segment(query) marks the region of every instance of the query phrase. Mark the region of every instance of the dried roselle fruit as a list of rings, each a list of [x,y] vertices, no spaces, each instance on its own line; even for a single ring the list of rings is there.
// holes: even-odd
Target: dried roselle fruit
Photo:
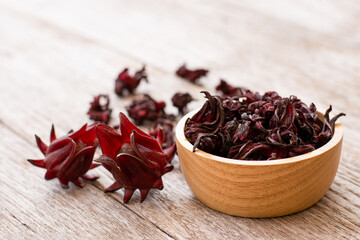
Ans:
[[[86,174],[88,170],[98,166],[98,164],[91,163],[98,143],[95,132],[95,128],[98,123],[95,123],[89,126],[86,124],[76,132],[71,132],[64,136],[59,138],[56,137],[54,127],[52,126],[50,137],[50,145],[48,146],[37,136],[35,135],[37,146],[44,155],[44,159],[36,160],[28,159],[29,162],[38,167],[47,169],[45,176],[46,181],[56,178],[58,178],[62,188],[69,188],[68,183],[71,182],[78,186],[82,187],[85,185],[81,179],[93,181],[99,177],[90,176]]]
[[[141,195],[141,202],[144,201],[148,193],[151,188],[162,189],[163,185],[161,177],[172,170],[173,166],[169,163],[175,153],[175,145],[163,150],[161,147],[163,139],[160,135],[157,139],[145,133],[132,124],[124,114],[120,112],[120,132],[110,127],[103,124],[99,124],[96,129],[96,134],[99,140],[103,155],[95,161],[103,164],[106,169],[111,172],[116,181],[104,191],[111,192],[125,187],[124,202],[128,202],[135,190],[139,188]]]
[[[241,88],[238,88],[231,85],[225,81],[226,80],[221,79],[219,84],[216,87],[216,91],[217,91],[221,92],[223,96],[233,96],[238,95],[238,92],[241,91]]]
[[[261,100],[262,96],[257,92],[253,92],[248,89],[240,87],[235,87],[226,82],[225,80],[221,79],[219,85],[215,87],[217,91],[221,92],[223,97],[236,97],[242,100],[240,102],[251,103],[255,101]]]
[[[211,148],[215,149],[217,145],[216,143],[218,139],[214,136],[222,126],[223,126],[225,122],[225,118],[224,111],[220,98],[215,96],[211,96],[209,92],[204,91],[202,92],[208,100],[199,111],[192,118],[187,120],[185,131],[185,136],[194,144],[193,151],[200,145],[206,146],[207,149]]]
[[[108,95],[104,94],[100,94],[100,95],[94,97],[94,98],[93,102],[89,103],[91,104],[90,108],[87,113],[89,116],[89,118],[95,121],[99,121],[104,123],[106,124],[109,122],[112,110],[109,107],[110,100]]]
[[[322,146],[323,145],[327,142],[329,141],[333,134],[336,120],[340,117],[346,115],[343,113],[341,113],[335,116],[331,119],[329,118],[329,114],[332,110],[332,106],[330,105],[329,109],[325,112],[324,117],[324,124],[322,127],[321,131],[316,135],[314,137],[315,146],[318,147]]]
[[[126,110],[127,110],[129,116],[134,120],[136,124],[142,124],[145,120],[154,121],[158,118],[160,118],[166,116],[164,109],[166,105],[163,101],[158,102],[153,99],[150,95],[145,94],[142,99],[135,99],[130,105],[126,106]]]
[[[175,143],[175,139],[174,126],[173,121],[172,121],[168,119],[160,118],[155,121],[155,123],[151,130],[150,128],[149,134],[155,138],[163,138],[162,145],[161,145],[163,149],[173,146]]]
[[[128,72],[128,68],[125,68],[118,76],[118,77],[115,82],[115,92],[118,96],[122,96],[124,95],[124,91],[127,90],[129,94],[132,94],[139,85],[141,81],[142,80],[146,80],[144,81],[148,82],[145,66],[143,66],[143,68],[138,71],[132,76],[130,76]]]
[[[283,98],[273,91],[267,92],[263,95],[246,89],[229,86],[226,82],[222,82],[217,89],[222,91],[224,96],[212,96],[205,92],[207,100],[203,106],[192,118],[187,120],[184,131],[187,138],[194,146],[193,151],[197,148],[216,155],[237,159],[248,160],[271,160],[290,157],[306,153],[322,146],[330,140],[334,132],[335,121],[340,117],[346,114],[341,113],[330,119],[329,114],[332,109],[331,105],[324,115],[323,120],[316,114],[316,108],[314,104],[308,106],[295,96],[291,96],[288,98]]]
[[[196,83],[198,79],[207,75],[208,71],[209,70],[204,69],[200,69],[190,70],[187,68],[185,64],[177,68],[176,75],[193,83]]]
[[[188,103],[189,103],[194,100],[193,99],[192,96],[188,93],[182,93],[178,92],[174,94],[171,100],[172,100],[173,105],[178,108],[180,114],[184,115],[184,111]]]

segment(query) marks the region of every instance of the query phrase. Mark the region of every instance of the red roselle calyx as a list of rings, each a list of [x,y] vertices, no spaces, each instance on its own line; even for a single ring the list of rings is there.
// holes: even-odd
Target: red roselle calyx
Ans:
[[[68,183],[71,182],[78,186],[82,187],[85,185],[80,178],[93,181],[99,177],[93,177],[86,174],[88,170],[96,167],[100,164],[93,164],[92,162],[96,147],[97,147],[98,143],[95,133],[95,127],[97,123],[88,126],[86,124],[76,132],[71,132],[63,137],[57,138],[55,134],[54,126],[52,126],[50,137],[50,145],[48,146],[37,136],[35,136],[38,147],[45,157],[44,159],[36,160],[28,159],[29,162],[36,166],[47,169],[45,176],[46,181],[56,178],[58,178],[62,188],[69,188]]]
[[[151,130],[150,128],[149,134],[155,138],[157,138],[159,134],[163,134],[163,139],[162,147],[163,149],[168,148],[174,145],[175,144],[174,135],[174,126],[172,121],[168,119],[160,118],[156,120],[154,125]]]
[[[134,99],[130,105],[126,106],[126,109],[128,113],[129,117],[130,117],[134,120],[136,124],[142,124],[145,120],[154,121],[158,118],[166,116],[165,111],[164,109],[166,105],[165,102],[161,101],[158,102],[153,99],[150,95],[145,94],[142,98],[138,99]]]
[[[128,68],[125,68],[118,76],[118,77],[115,82],[115,93],[120,96],[124,96],[124,91],[127,90],[129,94],[132,94],[139,85],[141,81],[142,80],[146,80],[144,81],[148,82],[145,66],[143,66],[143,68],[138,71],[132,76],[130,76],[128,72]]]
[[[94,98],[93,102],[89,103],[91,104],[90,108],[87,113],[89,116],[89,118],[95,121],[99,121],[104,123],[106,124],[109,122],[112,110],[109,107],[110,100],[108,95],[104,94],[100,94],[100,95],[94,97]],[[105,101],[102,103],[100,102]]]
[[[180,66],[176,72],[176,75],[193,83],[196,83],[198,79],[199,79],[202,77],[207,75],[208,71],[209,70],[204,69],[200,69],[190,70],[187,68],[185,64],[181,66]]]
[[[172,100],[173,105],[178,108],[179,113],[183,115],[187,105],[189,103],[194,100],[193,99],[192,96],[188,93],[182,93],[178,92],[174,94],[171,100]]]
[[[330,119],[329,114],[331,110],[331,105],[324,115],[323,122],[316,113],[316,108],[314,104],[308,106],[295,96],[287,98],[282,98],[275,92],[266,92],[263,96],[246,89],[226,86],[220,89],[228,97],[212,96],[207,92],[203,92],[208,100],[203,106],[193,117],[186,122],[185,129],[185,135],[194,146],[193,151],[197,148],[212,154],[235,159],[248,160],[270,160],[290,157],[306,153],[322,146],[328,142],[333,135],[335,123],[338,118],[345,115],[343,112]],[[236,89],[236,91],[227,91],[230,89]],[[225,86],[223,82],[221,86]]]
[[[151,188],[156,188],[161,190],[163,187],[161,176],[171,171],[173,167],[169,162],[173,157],[175,153],[175,145],[163,150],[161,147],[164,137],[162,133],[159,133],[157,139],[145,133],[132,124],[124,114],[120,112],[120,132],[110,127],[100,123],[96,128],[96,134],[99,140],[103,155],[95,161],[102,163],[105,168],[112,173],[116,181],[104,191],[108,192],[115,191],[125,187],[124,202],[128,202],[135,190],[139,188],[141,195],[141,201],[144,201],[148,193]]]

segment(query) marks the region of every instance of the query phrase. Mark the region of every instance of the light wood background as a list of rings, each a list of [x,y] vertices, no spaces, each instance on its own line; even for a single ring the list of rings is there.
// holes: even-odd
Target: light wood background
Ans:
[[[284,0],[262,1],[209,0],[179,1],[62,0],[0,0],[0,165],[0,239],[246,239],[315,239],[360,238],[360,162],[359,158],[360,124],[360,2],[356,0],[288,1]],[[119,98],[113,92],[115,76],[126,66],[133,70],[140,68],[143,63],[147,66],[150,84],[142,83],[136,93],[150,93],[155,99],[168,101],[168,112],[176,112],[170,103],[171,96],[178,90],[186,90],[199,100],[190,104],[191,109],[203,104],[203,97],[199,92],[204,89],[213,91],[220,78],[225,78],[231,83],[260,91],[275,90],[285,97],[294,94],[307,103],[314,102],[321,110],[333,104],[334,113],[346,112],[347,116],[341,119],[345,132],[341,162],[334,183],[323,199],[310,209],[289,216],[270,219],[251,219],[228,216],[207,208],[196,199],[187,186],[179,168],[178,159],[174,158],[175,169],[164,176],[165,188],[161,191],[153,190],[141,205],[138,191],[127,205],[122,203],[123,191],[107,194],[102,191],[112,182],[112,177],[102,168],[93,170],[102,177],[81,189],[71,185],[69,190],[62,190],[57,181],[44,181],[44,170],[30,165],[25,159],[43,157],[36,147],[34,136],[35,132],[47,143],[52,122],[60,136],[70,129],[77,129],[88,120],[86,113],[93,96],[100,93],[110,93],[113,112],[111,124],[118,124],[117,114],[131,101],[131,97]],[[207,67],[210,71],[209,76],[201,80],[204,86],[195,86],[176,77],[173,72],[184,62],[193,67]]]

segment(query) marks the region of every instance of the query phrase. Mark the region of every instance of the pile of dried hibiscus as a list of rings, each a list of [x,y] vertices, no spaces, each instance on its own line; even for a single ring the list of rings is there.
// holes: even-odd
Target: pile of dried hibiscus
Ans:
[[[45,180],[57,178],[63,188],[68,188],[69,182],[82,187],[84,184],[83,180],[96,180],[98,176],[91,176],[86,173],[101,164],[113,175],[115,182],[104,191],[109,192],[124,188],[124,202],[128,202],[136,189],[140,190],[141,201],[145,200],[151,188],[162,189],[163,185],[161,177],[174,168],[170,163],[176,152],[173,129],[176,116],[165,112],[165,102],[155,100],[149,95],[145,94],[142,98],[134,99],[131,104],[126,107],[129,117],[133,119],[136,124],[141,124],[146,121],[155,123],[148,134],[136,127],[124,114],[120,112],[120,120],[119,131],[106,125],[109,121],[111,116],[110,99],[106,93],[93,97],[88,114],[91,120],[99,121],[90,125],[86,124],[76,132],[72,131],[57,139],[53,126],[50,135],[50,141],[49,146],[35,135],[37,146],[44,155],[44,159],[28,160],[33,165],[46,169]],[[309,107],[296,97],[282,98],[275,92],[267,92],[263,95],[238,87],[234,87],[222,80],[216,88],[223,96],[213,96],[207,92],[203,92],[208,100],[192,118],[187,120],[185,128],[185,135],[194,146],[193,151],[197,148],[213,154],[229,158],[249,160],[270,160],[289,157],[309,152],[322,146],[330,140],[333,134],[335,122],[339,117],[346,114],[341,113],[330,119],[329,114],[332,106],[327,110],[322,120],[316,113],[316,108],[313,103]],[[144,66],[133,75],[129,75],[127,67],[121,72],[115,82],[115,93],[121,97],[126,93],[133,94],[142,80],[148,81],[147,73]],[[195,84],[201,78],[207,75],[208,70],[204,69],[189,70],[184,64],[176,71],[176,75]],[[193,100],[190,94],[177,92],[171,99],[174,106],[178,108],[180,116],[185,113],[187,104]],[[99,144],[103,154],[97,159],[93,160],[96,149]]]
[[[308,106],[295,96],[291,96],[288,98],[282,98],[275,92],[267,92],[262,95],[243,88],[236,88],[231,86],[222,80],[217,89],[223,93],[223,96],[212,96],[207,92],[203,92],[207,100],[200,110],[190,119],[187,120],[185,127],[185,136],[193,145],[193,151],[197,148],[209,153],[220,156],[234,159],[245,160],[271,160],[290,157],[306,153],[322,146],[330,140],[333,134],[335,122],[340,116],[346,115],[342,112],[329,120],[329,114],[331,110],[331,106],[326,112],[322,120],[316,113],[316,108],[314,104]]]
[[[173,167],[170,163],[176,152],[173,128],[174,115],[166,114],[164,109],[166,105],[162,100],[158,102],[146,94],[140,99],[134,99],[131,104],[126,107],[129,115],[137,124],[141,124],[145,121],[153,121],[154,125],[148,134],[136,127],[124,114],[120,112],[120,120],[119,131],[107,125],[111,116],[110,99],[108,94],[98,94],[93,100],[87,113],[92,120],[99,121],[90,125],[86,124],[77,131],[71,131],[58,139],[52,126],[49,145],[45,144],[39,137],[35,135],[37,146],[44,155],[44,159],[27,159],[30,163],[38,167],[46,169],[45,180],[57,178],[62,188],[69,188],[69,182],[81,187],[85,185],[83,180],[95,181],[98,176],[91,176],[86,173],[101,164],[113,175],[115,182],[104,191],[111,192],[124,188],[124,203],[128,202],[136,189],[140,189],[141,202],[145,200],[151,188],[163,189],[162,175],[171,171]],[[127,92],[132,95],[142,80],[149,81],[144,67],[133,75],[129,75],[127,67],[120,73],[115,82],[115,93],[121,97]],[[192,98],[188,93],[176,93],[172,99],[174,106],[178,108],[180,113],[184,115],[184,110]],[[183,77],[194,81],[207,73],[187,70],[183,67],[187,72]],[[94,160],[95,150],[99,144],[103,154]]]

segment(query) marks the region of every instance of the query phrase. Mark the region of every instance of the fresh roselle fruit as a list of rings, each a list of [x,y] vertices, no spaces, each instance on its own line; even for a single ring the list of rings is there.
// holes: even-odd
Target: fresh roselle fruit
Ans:
[[[98,144],[95,132],[95,126],[99,123],[95,123],[89,126],[86,124],[76,132],[71,132],[59,138],[56,137],[54,127],[52,126],[50,137],[50,145],[48,146],[37,136],[35,135],[37,146],[44,155],[44,159],[36,160],[28,159],[29,162],[38,167],[45,168],[46,170],[45,178],[47,181],[58,177],[61,187],[65,189],[69,188],[68,183],[71,182],[78,186],[82,187],[85,185],[81,179],[93,181],[99,177],[90,176],[86,174],[88,170],[97,167],[99,164],[92,163],[95,150]]]
[[[124,114],[120,112],[120,132],[104,124],[99,124],[96,128],[96,132],[102,151],[102,155],[95,161],[103,164],[106,169],[111,172],[116,181],[104,191],[110,192],[125,188],[124,199],[125,204],[129,201],[136,189],[139,189],[141,194],[141,202],[145,200],[151,188],[162,189],[163,185],[161,177],[172,170],[173,166],[169,162],[173,157],[175,153],[175,145],[163,150],[161,146],[164,140],[164,135],[160,132],[157,137],[157,139],[145,133],[132,124]]]
[[[127,90],[129,94],[132,94],[139,85],[141,81],[142,80],[146,80],[144,81],[148,82],[145,66],[143,66],[143,68],[139,70],[132,76],[130,76],[128,72],[128,68],[126,68],[119,74],[117,79],[115,81],[115,93],[119,96],[123,96],[125,91]]]

